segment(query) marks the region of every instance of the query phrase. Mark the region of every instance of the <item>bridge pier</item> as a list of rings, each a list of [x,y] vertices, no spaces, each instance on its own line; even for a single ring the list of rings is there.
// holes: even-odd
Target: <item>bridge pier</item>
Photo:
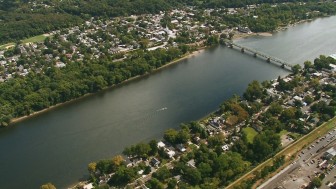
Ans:
[[[245,51],[244,47],[243,49],[242,47],[241,52],[244,53]]]
[[[257,53],[253,53],[255,54],[252,56],[257,57]]]
[[[268,57],[266,61],[269,63],[271,62],[271,58],[269,56],[269,59]]]
[[[233,48],[233,44],[231,42],[229,45],[230,48]]]
[[[284,68],[285,68],[285,64],[282,64],[281,67]]]

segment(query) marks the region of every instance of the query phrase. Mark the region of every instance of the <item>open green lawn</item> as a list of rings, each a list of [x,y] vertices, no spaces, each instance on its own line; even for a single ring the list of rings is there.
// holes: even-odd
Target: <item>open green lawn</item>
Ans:
[[[22,43],[33,43],[45,41],[44,40],[48,37],[43,34],[41,35],[40,35],[33,37],[22,40]],[[15,45],[15,43],[10,43],[6,44],[0,45],[0,50],[2,50]]]
[[[32,43],[44,41],[47,37],[43,34],[44,35],[40,35],[26,39],[22,40],[22,43]]]
[[[7,43],[9,44],[0,45],[0,50],[6,49],[7,47],[15,45],[15,43]]]
[[[247,139],[249,143],[253,143],[253,141],[254,137],[258,134],[256,130],[251,127],[247,127],[243,129],[243,132],[247,135]]]

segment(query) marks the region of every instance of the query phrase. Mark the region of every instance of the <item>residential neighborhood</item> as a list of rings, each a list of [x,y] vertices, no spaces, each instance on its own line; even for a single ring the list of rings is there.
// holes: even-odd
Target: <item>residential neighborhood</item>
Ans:
[[[203,174],[205,159],[200,158],[202,150],[211,153],[215,153],[219,156],[232,156],[232,153],[241,153],[244,141],[254,149],[257,136],[266,133],[276,132],[278,139],[272,138],[273,142],[278,140],[278,147],[275,147],[275,151],[282,149],[298,140],[302,136],[312,131],[335,115],[335,100],[331,97],[335,95],[336,81],[334,66],[336,60],[330,57],[322,56],[315,62],[315,66],[309,62],[305,62],[305,66],[300,72],[270,81],[265,81],[261,85],[256,82],[252,82],[244,94],[244,100],[237,96],[223,103],[219,110],[199,121],[181,125],[181,130],[168,129],[165,133],[162,141],[153,140],[148,144],[141,143],[125,149],[123,158],[128,169],[137,171],[134,178],[123,184],[132,188],[150,188],[164,184],[175,186],[182,186],[186,183],[200,182],[194,180],[194,175],[190,171]],[[330,161],[335,155],[335,148],[326,146],[321,147],[320,153],[316,153],[321,160],[316,161],[320,173],[326,174],[334,168],[334,161]],[[107,175],[108,179],[101,179],[98,185],[103,186],[107,183],[111,186],[119,186],[117,172]],[[335,138],[335,132],[331,131],[324,137],[317,139],[316,144],[323,140],[329,145]],[[240,171],[245,172],[251,164],[247,162],[253,159],[244,158],[240,164],[247,166]],[[101,162],[97,162],[95,169],[91,174],[96,175],[101,175],[101,171],[98,167]],[[303,156],[305,149],[293,157],[301,158],[305,163],[307,155]],[[77,187],[90,188],[91,183],[77,185]],[[288,160],[284,157],[276,161],[282,162],[279,166]],[[321,67],[315,67],[318,61],[325,65]],[[308,150],[316,150],[315,145],[311,145]],[[315,177],[310,174],[308,180],[312,181]],[[218,186],[228,184],[223,180]],[[264,153],[259,148],[258,153]],[[330,186],[334,183],[327,182]],[[309,187],[309,183],[304,186]]]
[[[293,154],[272,158],[278,152],[293,144],[315,130],[335,116],[336,102],[336,54],[328,56],[319,56],[314,62],[306,61],[302,67],[298,64],[289,66],[292,74],[269,81],[252,81],[242,96],[235,95],[221,104],[217,110],[201,120],[181,124],[179,129],[168,129],[161,139],[142,142],[125,148],[121,155],[91,163],[87,167],[90,177],[87,181],[78,183],[74,188],[90,189],[95,188],[199,188],[203,189],[225,187],[271,157],[272,164],[254,172],[250,180],[239,183],[238,188],[247,188],[258,185],[264,179],[296,158],[307,167],[317,164],[314,175],[303,175],[304,187],[309,187],[321,175],[329,175],[334,169],[335,146],[331,143],[334,139],[334,130],[326,137],[319,136],[318,142]],[[78,98],[89,93],[93,93],[135,77],[144,75],[170,62],[176,61],[197,50],[219,44],[225,46],[227,42],[234,39],[258,34],[251,31],[273,31],[283,29],[300,21],[323,15],[322,11],[304,9],[299,16],[292,16],[299,20],[284,21],[279,27],[280,22],[268,23],[261,19],[265,16],[259,9],[270,10],[282,7],[278,10],[288,10],[287,3],[268,5],[254,4],[239,8],[198,8],[194,6],[179,7],[168,11],[159,11],[155,14],[144,14],[115,17],[91,16],[80,24],[49,32],[34,38],[40,38],[37,42],[28,39],[0,46],[0,82],[4,85],[13,82],[11,88],[3,87],[4,104],[1,108],[0,126],[7,127],[14,118],[31,115],[46,108]],[[33,3],[31,11],[42,8],[51,9],[50,5]],[[319,151],[318,156],[307,160],[306,155],[314,152],[317,146]],[[329,179],[323,184],[332,187],[336,184]],[[298,3],[292,7],[303,7],[307,3]],[[287,183],[298,178],[298,174],[291,177]],[[31,78],[31,85],[25,82]],[[321,144],[327,141],[328,146]],[[158,110],[164,111],[167,107]]]
[[[138,49],[145,49],[151,51],[162,48],[176,47],[183,44],[195,44],[204,45],[204,41],[211,35],[219,36],[221,34],[228,35],[234,31],[238,32],[237,28],[230,28],[224,24],[220,24],[220,17],[216,16],[211,17],[211,20],[204,20],[205,16],[215,12],[222,13],[226,10],[218,9],[219,10],[207,9],[203,11],[189,7],[184,9],[178,9],[154,15],[150,14],[115,18],[111,20],[95,18],[91,18],[82,25],[55,31],[44,35],[45,41],[33,43],[32,42],[17,44],[8,49],[0,49],[0,82],[3,82],[13,77],[26,76],[29,72],[38,73],[51,66],[62,68],[72,61],[78,61],[98,59],[113,55],[113,61],[121,61],[128,56],[128,53]],[[230,12],[226,14],[237,14]],[[205,15],[200,17],[198,15]]]

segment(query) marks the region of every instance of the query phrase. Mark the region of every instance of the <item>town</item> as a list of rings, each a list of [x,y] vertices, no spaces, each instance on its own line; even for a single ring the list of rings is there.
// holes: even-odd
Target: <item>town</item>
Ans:
[[[219,110],[202,120],[181,125],[181,130],[170,129],[165,132],[162,141],[153,140],[148,143],[140,143],[125,149],[122,156],[117,156],[109,160],[103,160],[89,164],[89,170],[94,182],[78,184],[77,188],[92,188],[97,185],[102,188],[108,188],[107,184],[115,187],[126,186],[130,188],[176,188],[186,188],[197,185],[201,188],[216,188],[227,185],[254,165],[258,164],[301,138],[335,116],[336,69],[336,58],[321,56],[312,63],[306,60],[303,69],[299,68],[286,77],[260,83],[254,80],[248,87],[242,98],[236,95],[223,103]],[[316,180],[322,178],[320,175],[327,175],[334,167],[334,147],[328,148],[335,139],[335,132],[331,131],[324,136],[320,133],[315,145],[313,144],[306,150],[299,151],[289,157],[283,156],[274,160],[273,166],[264,168],[261,172],[255,174],[254,182],[241,183],[240,187],[245,188],[253,185],[256,181],[264,178],[287,162],[299,157],[304,166],[317,163],[321,171],[312,170],[303,173],[309,176],[304,178],[305,182],[298,186],[312,187]],[[322,158],[318,161],[307,157],[313,153]],[[291,176],[290,179],[298,180],[299,175]],[[336,127],[334,120],[331,129]]]
[[[153,51],[160,48],[167,49],[174,47],[182,46],[185,50],[183,52],[191,51],[194,49],[186,47],[201,47],[205,45],[214,45],[219,43],[218,36],[222,39],[229,39],[250,36],[253,32],[245,25],[239,25],[234,20],[238,17],[258,21],[260,12],[263,7],[260,5],[251,5],[246,8],[210,9],[203,10],[192,7],[187,7],[157,14],[132,15],[128,17],[119,17],[111,19],[97,18],[93,17],[81,25],[51,32],[40,36],[41,40],[38,42],[30,42],[29,40],[24,43],[19,42],[14,44],[0,46],[0,82],[3,82],[14,77],[26,76],[30,73],[40,73],[51,67],[63,68],[72,61],[80,62],[85,61],[99,60],[107,57],[115,61],[122,61],[131,56],[131,52],[140,49],[142,50]],[[312,18],[323,15],[323,13],[317,11],[305,12],[305,17]],[[274,4],[271,8],[285,9],[287,5],[285,3],[280,5]],[[33,4],[33,7],[50,7],[43,4],[39,5]],[[306,6],[304,3],[294,6]]]
[[[7,50],[0,50],[1,77],[0,82],[3,82],[13,77],[25,76],[30,72],[40,73],[43,69],[53,66],[58,68],[62,68],[72,61],[79,61],[97,59],[112,55],[113,61],[123,61],[128,55],[128,53],[138,49],[144,49],[151,51],[161,48],[177,47],[182,44],[191,44],[196,43],[202,45],[205,39],[211,34],[226,33],[228,36],[233,29],[228,29],[223,25],[211,25],[210,21],[201,21],[204,17],[196,17],[195,14],[200,15],[208,15],[215,10],[206,10],[200,14],[197,10],[191,8],[183,10],[175,10],[166,13],[162,12],[156,15],[147,15],[124,17],[119,17],[112,20],[103,20],[93,18],[81,26],[76,26],[72,28],[55,31],[45,35],[47,40],[37,43],[18,44],[14,47],[12,46]],[[215,12],[221,13],[225,11],[220,9]],[[237,11],[233,11],[233,14]]]
[[[160,141],[152,140],[148,143],[140,143],[126,148],[121,155],[108,159],[90,163],[88,167],[91,179],[74,187],[83,189],[117,187],[140,188],[216,188],[226,186],[278,152],[299,140],[333,118],[335,114],[336,102],[336,64],[335,55],[318,57],[314,62],[305,61],[303,69],[298,65],[293,66],[291,75],[262,83],[253,80],[242,97],[234,96],[222,104],[216,112],[199,121],[181,124],[181,130],[168,129]],[[110,19],[93,17],[81,25],[54,31],[43,35],[40,42],[17,43],[0,49],[0,82],[4,84],[9,83],[16,79],[22,79],[18,83],[25,87],[24,78],[39,76],[46,83],[50,83],[52,90],[61,91],[59,96],[50,91],[52,98],[31,95],[23,100],[22,104],[16,106],[18,113],[13,110],[10,103],[6,103],[1,110],[1,125],[8,125],[12,118],[23,116],[59,103],[80,97],[85,94],[98,91],[136,76],[145,74],[167,63],[180,58],[201,48],[224,43],[235,38],[254,35],[251,31],[257,29],[236,21],[238,17],[256,21],[260,19],[258,9],[264,7],[260,5],[250,5],[246,8],[212,9],[198,9],[191,7],[153,14],[135,15]],[[312,153],[303,149],[290,157],[284,156],[272,159],[273,164],[253,173],[254,178],[241,183],[235,188],[249,188],[295,158]],[[325,146],[317,153],[324,154],[323,160],[301,158],[309,164],[319,164],[323,169],[310,176],[307,182],[301,184],[309,187],[317,187],[315,180],[321,179],[320,175],[329,173],[333,168],[333,157],[327,154],[334,154],[333,149]],[[89,76],[86,81],[89,87],[65,83],[57,86],[53,81],[62,77],[61,72],[69,68],[75,71],[77,67],[83,69],[66,78],[70,80],[80,75]],[[321,16],[321,12],[316,10],[303,13],[305,18]],[[110,71],[119,70],[122,75],[105,74],[101,65],[107,66]],[[31,89],[44,89],[42,84],[36,81]],[[333,140],[334,132],[330,132],[327,139],[318,138],[319,141]],[[271,8],[285,7],[286,4],[270,5]],[[128,62],[133,62],[140,67],[133,68]],[[47,92],[42,90],[37,93],[42,96]],[[18,91],[17,96],[24,96],[22,91]],[[35,100],[39,103],[25,103]],[[146,61],[150,66],[141,64]],[[45,100],[44,104],[40,103],[40,99]],[[128,72],[125,68],[135,70]],[[44,75],[53,79],[47,80]],[[6,100],[12,97],[8,94]],[[289,22],[284,25],[293,24]]]

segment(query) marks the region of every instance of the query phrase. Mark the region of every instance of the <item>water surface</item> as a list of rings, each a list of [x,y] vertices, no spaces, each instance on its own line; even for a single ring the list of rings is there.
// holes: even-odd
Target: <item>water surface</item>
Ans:
[[[37,188],[44,183],[52,182],[59,188],[65,188],[86,176],[88,163],[104,158],[108,158],[120,153],[124,147],[143,141],[162,137],[164,131],[169,128],[178,128],[180,123],[196,120],[215,110],[226,99],[235,94],[241,95],[248,84],[253,80],[263,81],[286,75],[288,72],[262,60],[225,47],[217,47],[205,51],[197,56],[193,57],[143,78],[57,108],[4,129],[0,130],[1,169],[0,174],[0,188],[8,189],[31,188]],[[336,37],[336,17],[330,17],[299,25],[278,33],[271,37],[255,37],[237,41],[239,43],[275,56],[294,64],[301,63],[307,59],[311,60],[320,54],[329,54],[336,53]],[[164,107],[168,108],[162,111]]]

